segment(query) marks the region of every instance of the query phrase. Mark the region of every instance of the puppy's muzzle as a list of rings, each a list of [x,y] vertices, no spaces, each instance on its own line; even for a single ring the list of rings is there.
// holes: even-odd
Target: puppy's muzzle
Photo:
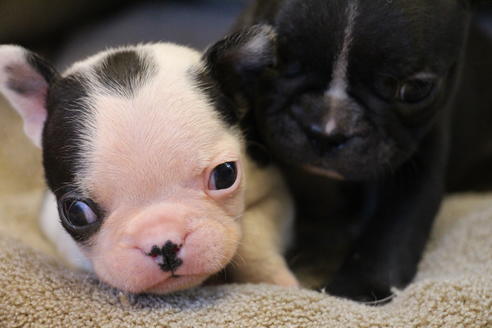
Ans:
[[[323,153],[341,147],[354,137],[361,136],[368,133],[368,126],[363,117],[363,111],[356,103],[351,100],[338,100],[335,102],[328,99],[320,99],[318,98],[316,102],[315,99],[304,99],[303,105],[296,105],[291,108],[291,115],[301,128],[310,141],[316,149],[321,149]]]
[[[164,245],[160,247],[156,245],[153,246],[151,250],[147,255],[153,258],[160,267],[162,271],[166,272],[170,272],[174,273],[177,269],[177,268],[183,264],[183,260],[178,257],[178,253],[181,248],[181,245],[178,245],[168,240]]]

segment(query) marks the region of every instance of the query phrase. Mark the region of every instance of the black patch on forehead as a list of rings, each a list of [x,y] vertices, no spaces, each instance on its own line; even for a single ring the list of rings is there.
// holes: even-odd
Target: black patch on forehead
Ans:
[[[459,50],[466,29],[467,11],[456,0],[375,0],[371,1],[357,0],[284,0],[276,15],[266,18],[267,22],[275,26],[278,33],[280,62],[299,62],[304,72],[309,71],[315,73],[319,80],[330,81],[334,63],[342,47],[348,20],[348,5],[352,2],[357,4],[357,14],[353,27],[352,39],[349,51],[349,75],[371,74],[376,71],[386,68],[402,75],[413,73],[427,63],[432,62],[437,66],[445,66]],[[354,65],[359,67],[355,73],[351,69]],[[383,72],[389,74],[394,72]]]
[[[271,23],[275,25],[278,33],[278,40],[279,54],[281,62],[289,62],[296,61],[305,69],[315,69],[319,76],[329,77],[332,70],[332,66],[336,60],[338,55],[342,48],[345,36],[345,32],[348,22],[348,0],[316,1],[292,0],[290,1],[284,1],[284,5],[278,13]]]
[[[95,69],[96,76],[100,82],[110,93],[114,93],[123,97],[130,97],[134,96],[135,92],[140,87],[157,72],[157,66],[149,57],[134,50],[120,50],[106,56],[102,61]]]
[[[402,0],[389,2],[384,0],[376,0],[374,1],[359,1],[359,13],[354,31],[351,55],[352,65],[357,67],[356,75],[371,71],[375,71],[400,78],[405,78],[426,69],[437,72],[447,70],[450,62],[455,60],[463,44],[464,34],[466,30],[467,12],[457,1],[439,0]],[[368,61],[372,65],[367,65]],[[380,23],[384,20],[384,24]]]
[[[43,162],[49,187],[58,195],[57,191],[65,187],[73,185],[76,168],[76,163],[81,161],[80,155],[81,151],[80,147],[81,143],[80,135],[84,128],[83,116],[91,109],[87,101],[89,82],[81,75],[70,75],[70,76],[58,79],[53,83],[48,92],[47,103],[48,115],[43,132]]]

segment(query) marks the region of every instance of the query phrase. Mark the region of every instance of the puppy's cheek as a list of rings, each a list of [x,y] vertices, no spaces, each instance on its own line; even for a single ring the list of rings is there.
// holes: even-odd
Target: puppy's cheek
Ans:
[[[342,148],[338,153],[334,152],[334,157],[338,159],[341,164],[340,166],[343,170],[343,162],[344,158],[347,164],[346,169],[351,169],[362,174],[367,171],[373,174],[384,169],[389,169],[398,166],[410,156],[413,152],[413,148],[408,145],[398,145],[395,139],[391,137],[379,134],[374,132],[366,136],[354,138],[354,140],[348,142],[345,148]]]
[[[223,269],[232,259],[236,252],[241,238],[241,230],[238,222],[232,221],[224,223],[213,220],[205,220],[200,223],[187,238],[185,245],[180,253],[184,261],[183,266],[176,270],[178,274],[206,274],[211,275],[216,273]]]
[[[223,214],[229,217],[225,220],[233,220],[233,218],[240,216],[245,210],[245,187],[244,189],[245,184],[241,182],[241,185],[234,195],[230,196],[228,200],[223,203],[222,211],[225,213]],[[246,176],[243,172],[242,177]]]
[[[330,169],[336,172],[345,179],[352,180],[362,180],[373,177],[382,173],[382,170],[389,169],[394,165],[395,155],[395,145],[393,140],[384,138],[375,134],[371,134],[366,136],[356,137],[349,140],[341,147],[321,153],[321,158],[318,165],[325,169]]]
[[[113,249],[104,251],[100,250],[94,250],[90,255],[95,273],[100,280],[116,288],[126,291],[136,293],[145,291],[166,278],[161,271],[150,258],[146,257],[140,250],[136,249],[119,248],[116,245]]]
[[[141,250],[123,242],[123,235],[120,229],[111,229],[112,225],[108,224],[101,229],[93,241],[93,245],[87,254],[92,263],[94,271],[100,280],[112,286],[125,291],[137,293],[145,291],[150,287],[165,278],[159,268],[150,257],[146,256]]]
[[[313,157],[307,137],[296,122],[289,115],[281,115],[277,116],[273,116],[260,120],[261,127],[260,131],[269,147],[278,157],[288,161],[302,162],[310,159]]]

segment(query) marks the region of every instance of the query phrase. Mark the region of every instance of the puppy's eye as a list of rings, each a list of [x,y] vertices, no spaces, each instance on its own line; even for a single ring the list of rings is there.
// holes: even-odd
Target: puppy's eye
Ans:
[[[413,104],[418,103],[424,100],[429,97],[434,89],[435,85],[435,81],[432,79],[411,79],[413,80],[408,80],[400,85],[398,91],[397,97],[399,101],[406,103]]]
[[[235,162],[227,162],[217,166],[212,172],[209,179],[208,186],[209,190],[222,190],[227,189],[233,186],[237,178],[237,166]]]
[[[90,225],[98,221],[98,217],[95,212],[91,207],[89,201],[85,201],[73,199],[68,199],[63,202],[62,206],[64,218],[71,224],[76,227],[82,227]]]

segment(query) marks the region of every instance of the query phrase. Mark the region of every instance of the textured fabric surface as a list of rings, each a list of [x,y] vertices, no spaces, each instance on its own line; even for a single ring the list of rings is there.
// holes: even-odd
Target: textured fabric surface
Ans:
[[[0,327],[263,327],[492,327],[492,195],[461,195],[448,198],[436,223],[432,237],[414,283],[402,291],[396,291],[397,295],[393,301],[385,306],[373,307],[331,297],[322,293],[306,290],[293,290],[264,285],[229,285],[201,288],[173,295],[159,296],[142,295],[138,296],[126,295],[101,284],[90,274],[72,271],[61,264],[49,243],[41,236],[36,223],[36,217],[43,190],[39,151],[32,148],[22,132],[22,127],[15,113],[0,100]]]

